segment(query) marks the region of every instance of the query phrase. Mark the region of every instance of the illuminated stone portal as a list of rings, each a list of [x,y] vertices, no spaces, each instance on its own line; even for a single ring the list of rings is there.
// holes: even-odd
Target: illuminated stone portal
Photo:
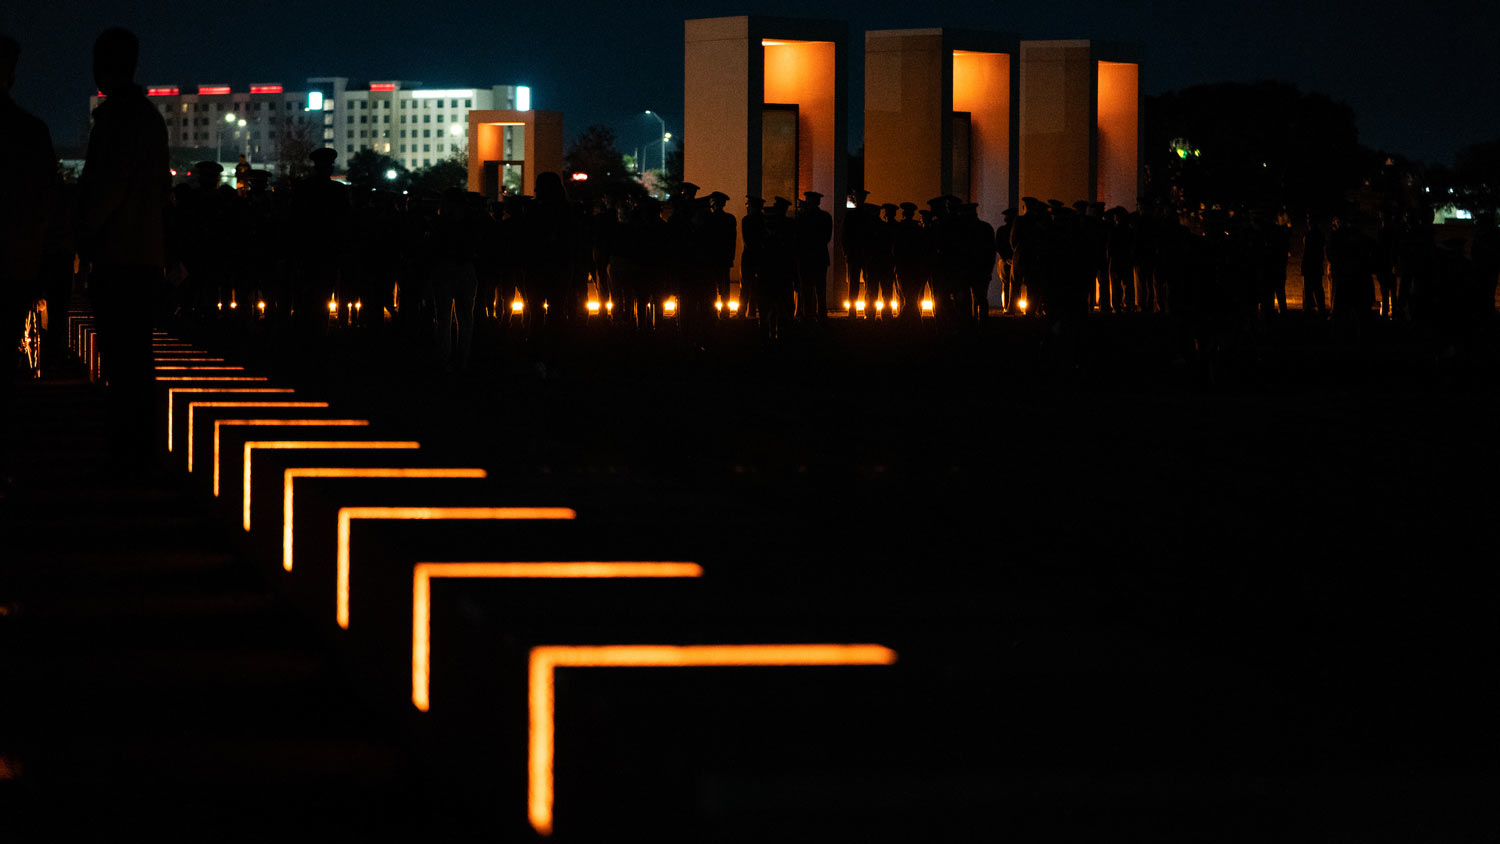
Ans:
[[[1119,46],[1084,40],[1022,41],[1020,47],[1020,194],[1045,200],[1058,199],[1066,203],[1084,199],[1135,210],[1140,192],[1141,98],[1139,65]]]
[[[557,111],[471,110],[468,114],[468,190],[496,200],[505,191],[534,196],[536,174],[551,171],[561,174],[564,168],[563,114]]]
[[[841,230],[846,192],[847,94],[844,71],[848,26],[841,21],[748,17],[728,17],[685,21],[684,178],[707,192],[719,190],[731,197],[730,210],[737,211],[748,194],[797,200],[808,190],[824,194],[822,208],[834,216],[835,232]],[[836,241],[830,245],[831,278],[843,278],[843,260]]]

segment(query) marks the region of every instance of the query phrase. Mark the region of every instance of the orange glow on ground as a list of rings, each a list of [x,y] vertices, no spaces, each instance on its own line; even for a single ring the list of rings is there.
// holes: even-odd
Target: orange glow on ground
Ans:
[[[280,440],[278,441],[248,441],[244,444],[243,455],[243,489],[246,505],[243,524],[246,531],[250,531],[248,503],[251,491],[252,467],[252,453],[255,448],[280,450],[297,449],[350,449],[373,450],[413,450],[421,448],[417,441],[394,441],[296,440]],[[215,460],[214,491],[218,496],[219,461]]]
[[[235,382],[239,381],[256,382],[262,382],[269,381],[268,377],[262,376],[206,376],[155,376],[155,381],[185,381],[208,382]]]
[[[158,356],[154,358],[155,362],[160,363],[202,362],[223,362],[224,358],[206,357],[164,357]],[[188,354],[197,354],[190,351]]]
[[[294,498],[295,480],[302,478],[362,478],[407,479],[461,478],[480,479],[488,477],[486,470],[475,468],[409,468],[387,467],[306,467],[302,468],[289,468],[284,471],[283,506],[283,569],[289,572],[293,570],[294,534]]]
[[[180,371],[184,370],[191,371],[243,371],[244,367],[235,365],[213,366],[182,366],[170,365],[166,366],[158,365],[154,369],[158,371],[175,370]]]
[[[349,622],[350,566],[350,537],[352,521],[356,519],[367,520],[571,520],[576,518],[576,511],[567,508],[517,507],[343,507],[337,513],[337,574],[336,619],[341,628],[348,629]]]
[[[187,439],[187,471],[191,473],[194,469],[194,421],[195,409],[199,407],[217,407],[248,408],[252,407],[269,408],[326,408],[330,405],[326,402],[270,401],[266,402],[254,401],[239,401],[219,402],[209,401],[207,402],[189,402],[187,413],[188,434]],[[216,429],[215,444],[215,460],[218,460],[217,435]]]
[[[286,394],[295,393],[293,388],[196,388],[182,387],[182,388],[168,388],[167,421],[167,448],[170,454],[173,450],[173,420],[175,396],[179,393],[191,393],[195,394],[212,393],[263,393]]]
[[[431,601],[430,582],[433,578],[514,579],[678,578],[702,577],[702,567],[692,562],[621,562],[483,562],[461,563],[416,563],[413,574],[412,701],[418,710],[426,712],[430,706]]]
[[[677,645],[542,646],[531,649],[528,684],[530,721],[528,751],[528,801],[530,821],[539,834],[551,835],[553,824],[553,764],[555,744],[555,669],[562,667],[703,667],[892,665],[898,657],[893,650],[873,644],[754,644],[750,645]]]

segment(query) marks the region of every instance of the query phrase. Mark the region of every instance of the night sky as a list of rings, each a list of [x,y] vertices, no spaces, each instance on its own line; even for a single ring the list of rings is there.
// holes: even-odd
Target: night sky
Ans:
[[[642,112],[649,108],[664,114],[670,131],[682,131],[682,22],[684,18],[747,14],[838,18],[850,22],[850,146],[862,144],[863,32],[868,29],[943,26],[1012,31],[1028,38],[1090,38],[1136,42],[1142,47],[1146,92],[1152,95],[1198,83],[1281,79],[1348,103],[1357,114],[1361,143],[1429,162],[1450,163],[1454,152],[1469,144],[1500,137],[1500,62],[1495,52],[1500,6],[1495,0],[1426,3],[1423,17],[1410,17],[1417,3],[1189,2],[930,2],[787,0],[783,2],[509,3],[449,0],[438,3],[337,0],[235,4],[93,0],[54,2],[22,0],[0,11],[0,27],[23,43],[14,98],[48,122],[59,147],[85,141],[91,40],[107,25],[126,25],[142,37],[142,84],[228,83],[242,91],[250,82],[279,82],[301,91],[308,76],[347,75],[355,84],[374,79],[399,79],[444,87],[530,84],[535,107],[564,111],[569,139],[592,122],[610,125],[627,154],[657,138],[660,124]]]

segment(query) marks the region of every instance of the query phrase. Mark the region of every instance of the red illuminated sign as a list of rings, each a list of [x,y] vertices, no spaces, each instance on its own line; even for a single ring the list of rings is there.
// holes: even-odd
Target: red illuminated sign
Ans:
[[[151,87],[147,89],[147,96],[175,96],[179,95],[179,88],[175,87]]]
[[[227,85],[216,85],[206,86],[200,85],[198,88],[198,95],[226,95],[231,93],[231,87]]]
[[[283,86],[279,84],[268,84],[264,85],[250,85],[250,94],[279,94],[283,93]]]
[[[387,83],[371,83],[369,91],[396,91],[396,83],[385,82]]]

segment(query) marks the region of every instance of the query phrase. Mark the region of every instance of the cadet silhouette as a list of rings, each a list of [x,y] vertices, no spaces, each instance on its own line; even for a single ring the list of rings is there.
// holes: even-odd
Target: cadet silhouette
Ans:
[[[746,214],[740,219],[740,234],[744,245],[741,258],[741,302],[745,318],[762,318],[764,294],[761,282],[762,272],[765,264],[768,232],[764,208],[765,200],[757,196],[746,196]]]
[[[822,194],[815,191],[804,192],[805,204],[796,217],[796,268],[798,283],[798,316],[806,321],[819,322],[826,319],[826,291],[829,262],[828,248],[832,238],[833,220],[830,214],[820,208]]]
[[[116,27],[100,34],[93,47],[93,68],[97,89],[105,95],[104,102],[95,109],[84,170],[80,178],[81,197],[79,247],[91,266],[90,289],[98,320],[100,357],[109,388],[109,407],[117,454],[127,459],[141,459],[150,454],[154,419],[151,337],[153,306],[163,284],[165,220],[170,180],[166,127],[160,114],[134,80],[140,43],[134,34]]]
[[[726,309],[731,298],[730,284],[737,243],[736,219],[723,209],[729,197],[722,192],[714,191],[708,196],[708,210],[702,221],[707,269],[715,293]],[[718,312],[725,317],[729,315],[727,311]]]
[[[869,216],[867,198],[870,192],[860,188],[854,192],[855,206],[846,214],[841,235],[841,247],[846,260],[847,297],[851,304],[860,297],[871,299],[866,267],[866,256],[870,244],[874,218]],[[866,289],[861,290],[862,281]]]
[[[340,290],[344,253],[353,233],[348,187],[332,180],[337,151],[327,147],[314,150],[309,156],[312,163],[312,174],[294,187],[294,230],[300,234],[292,306],[302,334],[307,338],[321,333],[329,323],[330,301],[341,309],[345,299]]]
[[[46,124],[21,109],[11,98],[21,46],[7,35],[0,35],[0,343],[13,343],[33,301],[41,294],[40,285],[44,240],[51,215],[58,203],[57,163]],[[0,373],[0,456],[0,496],[4,496],[9,484],[8,461],[10,406],[14,366],[7,366]],[[65,320],[66,307],[50,317]]]
[[[1312,311],[1322,317],[1328,310],[1325,303],[1323,282],[1326,240],[1313,215],[1309,213],[1306,218],[1306,228],[1303,240],[1303,248],[1300,267],[1303,279],[1303,299],[1302,308],[1303,312]]]

